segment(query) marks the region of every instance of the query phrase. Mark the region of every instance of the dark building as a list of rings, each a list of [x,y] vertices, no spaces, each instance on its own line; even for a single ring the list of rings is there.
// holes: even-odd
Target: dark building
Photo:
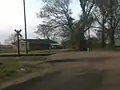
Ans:
[[[57,42],[47,39],[28,39],[29,47],[30,50],[43,50],[50,49],[51,45],[54,44],[59,44]]]
[[[27,40],[28,44],[28,49],[31,50],[46,50],[58,45],[60,45],[58,43],[52,40],[46,39],[29,39]],[[25,50],[25,40],[24,39],[20,41],[20,48],[21,50]],[[16,50],[17,48],[17,43],[14,43],[13,46]]]

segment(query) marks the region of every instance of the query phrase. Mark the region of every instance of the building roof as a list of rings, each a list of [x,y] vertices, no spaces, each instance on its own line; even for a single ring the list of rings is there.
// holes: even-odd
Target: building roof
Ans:
[[[52,40],[46,39],[28,39],[27,41],[31,43],[38,44],[53,44],[51,43],[56,44],[58,43]],[[24,40],[25,42],[25,39]]]

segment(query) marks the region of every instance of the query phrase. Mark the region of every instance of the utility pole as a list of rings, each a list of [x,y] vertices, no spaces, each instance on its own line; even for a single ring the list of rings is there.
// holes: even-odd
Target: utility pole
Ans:
[[[17,40],[17,46],[18,52],[18,56],[20,56],[20,38],[18,37],[23,36],[19,33],[23,30],[15,30],[17,29],[13,30],[16,32]]]
[[[26,45],[25,43],[26,47],[26,54],[28,54],[28,50],[27,37],[27,29],[26,16],[26,9],[25,0],[23,0],[24,13],[24,25],[25,33],[25,37]]]

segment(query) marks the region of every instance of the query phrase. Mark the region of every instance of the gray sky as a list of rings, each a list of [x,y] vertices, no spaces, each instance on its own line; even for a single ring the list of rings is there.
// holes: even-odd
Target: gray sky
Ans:
[[[24,30],[24,24],[23,9],[23,3],[22,1],[24,0],[0,0],[0,42],[4,42],[4,40],[8,38],[13,32],[14,34],[14,29],[20,29]],[[26,0],[26,7],[27,21],[28,37],[29,38],[35,38],[38,36],[33,32],[35,32],[37,28],[36,29],[37,25],[42,21],[36,17],[36,14],[39,10],[42,5],[42,2],[39,2],[42,0]],[[74,12],[73,11],[73,16],[76,17],[78,17],[80,11],[79,0],[76,0],[72,1],[72,3],[70,7],[71,7]],[[22,33],[24,36],[24,31]]]

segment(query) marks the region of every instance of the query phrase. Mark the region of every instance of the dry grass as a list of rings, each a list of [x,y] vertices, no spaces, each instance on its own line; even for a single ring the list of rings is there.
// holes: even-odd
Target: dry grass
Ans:
[[[40,63],[43,62],[46,60],[46,57],[37,57],[31,56],[33,57],[11,57],[7,58],[9,57],[0,58],[0,84],[6,81],[7,81],[23,76],[30,73],[43,70],[46,66],[43,64]]]

